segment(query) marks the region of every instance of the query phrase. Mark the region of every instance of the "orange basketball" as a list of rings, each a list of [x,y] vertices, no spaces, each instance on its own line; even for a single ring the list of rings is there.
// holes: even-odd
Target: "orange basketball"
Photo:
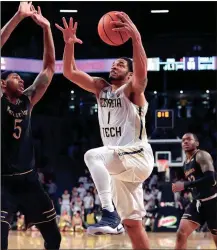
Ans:
[[[130,38],[128,34],[126,32],[122,31],[113,31],[112,29],[116,26],[110,23],[112,21],[116,21],[121,20],[114,14],[118,12],[116,11],[112,11],[110,12],[109,12],[104,15],[103,15],[98,24],[98,33],[100,37],[106,44],[114,46],[118,46],[123,44]]]

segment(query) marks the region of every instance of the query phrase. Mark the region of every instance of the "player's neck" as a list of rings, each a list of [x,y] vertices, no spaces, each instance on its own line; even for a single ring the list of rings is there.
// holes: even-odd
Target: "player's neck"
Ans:
[[[5,93],[6,97],[9,101],[10,102],[14,104],[16,104],[18,97],[14,96],[12,96],[6,92]]]
[[[124,83],[125,85],[125,81],[121,81],[119,80],[117,81],[113,80],[111,81],[112,91],[114,91],[121,87],[121,85],[122,87]]]
[[[198,150],[199,149],[194,149],[194,150],[187,152],[186,153],[186,159],[189,160],[193,157]]]

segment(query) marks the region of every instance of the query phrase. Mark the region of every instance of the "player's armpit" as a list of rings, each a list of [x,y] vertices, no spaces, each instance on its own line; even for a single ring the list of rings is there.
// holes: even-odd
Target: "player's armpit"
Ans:
[[[197,153],[196,158],[197,163],[200,165],[200,166],[203,173],[207,171],[215,171],[212,158],[210,154],[208,152],[201,150]]]
[[[96,95],[98,95],[102,89],[102,88],[106,86],[106,82],[102,78],[94,77],[93,77],[82,71],[78,70],[71,70],[67,72],[64,72],[64,75],[66,78],[74,83],[85,90],[93,93]]]
[[[48,68],[47,68],[40,73],[35,80],[34,83],[25,90],[24,90],[23,94],[27,95],[29,98],[32,106],[34,106],[42,97],[46,91],[48,87],[51,82],[54,72]]]
[[[139,80],[133,77],[132,84],[132,92],[139,94],[144,93],[145,90],[148,82],[148,79],[146,78],[143,80]]]

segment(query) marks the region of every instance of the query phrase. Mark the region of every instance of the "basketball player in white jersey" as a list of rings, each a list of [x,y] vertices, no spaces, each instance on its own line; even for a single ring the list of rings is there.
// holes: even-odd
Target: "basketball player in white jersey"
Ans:
[[[149,242],[145,231],[142,222],[145,212],[143,201],[143,193],[142,184],[149,176],[153,170],[154,160],[151,147],[148,143],[145,127],[145,117],[148,106],[144,93],[147,83],[147,58],[142,43],[140,34],[136,27],[128,16],[124,13],[117,13],[117,15],[123,22],[116,21],[112,22],[115,26],[114,31],[126,31],[132,39],[133,49],[133,62],[127,58],[119,58],[113,64],[109,75],[110,81],[109,83],[100,78],[92,77],[76,68],[74,57],[74,44],[83,42],[76,37],[77,22],[73,25],[72,17],[68,25],[64,17],[63,19],[64,29],[57,24],[56,27],[62,31],[65,44],[64,54],[63,58],[64,64],[64,76],[77,85],[86,90],[95,94],[98,102],[98,114],[102,140],[104,145],[103,147],[92,149],[85,153],[84,159],[95,183],[103,208],[103,214],[100,222],[88,228],[88,233],[92,234],[103,233],[117,234],[123,230],[118,213],[123,222],[131,240],[134,249],[149,249]],[[112,203],[112,198],[117,211],[116,212]]]

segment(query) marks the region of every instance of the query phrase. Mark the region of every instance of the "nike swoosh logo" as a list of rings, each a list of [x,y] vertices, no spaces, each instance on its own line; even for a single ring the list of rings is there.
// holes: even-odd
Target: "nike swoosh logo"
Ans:
[[[119,232],[124,228],[122,227],[118,228],[117,227],[117,232]]]
[[[216,180],[214,184],[214,185],[211,186],[215,186],[217,184]]]

